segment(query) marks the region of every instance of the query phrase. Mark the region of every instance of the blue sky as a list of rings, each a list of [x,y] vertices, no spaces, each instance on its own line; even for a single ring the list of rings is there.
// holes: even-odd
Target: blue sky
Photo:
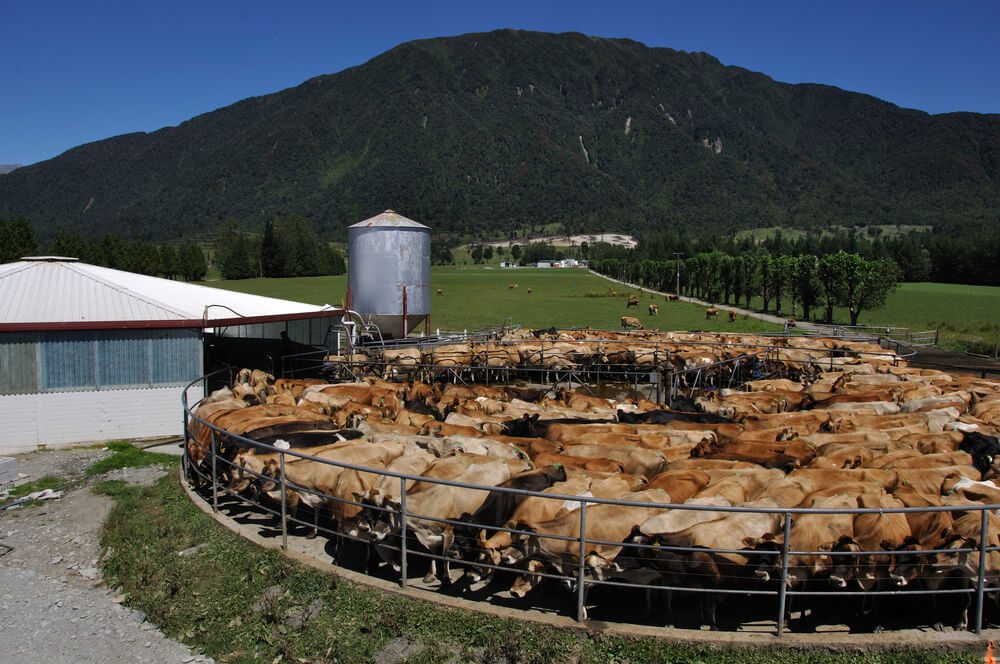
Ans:
[[[867,2],[804,0],[793,1],[579,2],[548,1],[460,2],[268,2],[221,0],[191,2],[0,0],[0,163],[31,163],[53,157],[76,145],[124,133],[155,130],[251,96],[269,93],[364,62],[403,41],[509,27],[554,32],[574,31],[608,37],[627,37],[650,45],[709,52],[724,62],[763,72],[780,81],[824,83],[874,95],[897,104],[934,113],[964,111],[1000,113],[1000,2],[985,0],[942,2],[871,0]]]

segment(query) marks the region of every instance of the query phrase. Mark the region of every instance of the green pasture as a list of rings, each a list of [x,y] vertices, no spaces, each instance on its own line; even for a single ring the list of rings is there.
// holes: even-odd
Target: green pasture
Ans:
[[[924,282],[901,283],[889,296],[884,307],[861,312],[858,325],[881,327],[887,326],[908,328],[912,331],[940,329],[940,344],[958,349],[993,354],[1000,345],[1000,288],[996,287]],[[841,308],[834,308],[834,322],[845,324],[849,321],[848,311]],[[820,305],[809,313],[813,320],[821,321],[825,309]],[[752,298],[750,306],[760,311],[763,306],[760,298]],[[790,301],[786,298],[782,301],[784,314],[790,314]],[[796,315],[801,318],[801,309],[796,309]]]
[[[723,317],[706,321],[703,307],[642,294],[640,309],[626,309],[627,294],[635,291],[579,269],[498,268],[449,266],[432,268],[432,327],[451,330],[472,329],[503,323],[507,319],[526,327],[568,327],[619,328],[621,315],[637,316],[646,327],[671,330],[774,331],[781,328],[742,315],[736,323],[730,323]],[[859,322],[864,325],[905,327],[915,330],[941,329],[941,344],[981,352],[993,352],[1000,342],[1000,288],[936,283],[904,283],[891,294],[885,307],[863,312]],[[206,285],[238,291],[319,304],[341,304],[346,292],[346,275],[331,277],[213,281]],[[847,311],[836,309],[835,322],[847,323]],[[651,302],[661,306],[658,316],[650,316],[646,309]],[[821,308],[812,311],[813,319],[822,316]],[[758,310],[762,305],[758,298],[751,303]],[[609,296],[609,287],[617,291],[617,296]],[[508,289],[510,283],[518,283],[517,289]],[[786,299],[783,303],[787,313],[790,303]]]
[[[620,316],[629,315],[639,318],[644,326],[666,330],[773,331],[781,328],[752,318],[741,318],[734,324],[723,319],[705,320],[704,308],[686,303],[669,302],[643,293],[639,309],[626,309],[628,292],[638,292],[579,269],[540,269],[532,268],[500,269],[449,267],[435,267],[432,271],[432,327],[451,330],[473,329],[502,323],[507,319],[526,327],[589,327],[605,329],[620,328]],[[340,304],[346,291],[346,275],[334,277],[267,279],[210,282],[206,285],[255,294],[321,304]],[[660,306],[659,315],[650,316],[647,309],[651,302]],[[618,296],[608,296],[609,286],[617,291]],[[519,284],[517,289],[507,288],[510,283]]]

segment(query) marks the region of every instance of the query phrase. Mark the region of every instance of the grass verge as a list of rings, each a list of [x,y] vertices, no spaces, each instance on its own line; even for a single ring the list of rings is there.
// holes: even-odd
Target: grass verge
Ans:
[[[128,441],[119,440],[108,442],[106,446],[113,452],[110,456],[96,462],[87,468],[85,475],[91,477],[114,470],[129,467],[140,467],[161,464],[171,457],[166,455],[148,452],[136,447]]]
[[[151,487],[132,487],[116,481],[102,482],[96,489],[116,499],[102,535],[104,577],[110,586],[122,589],[130,606],[140,610],[167,634],[223,662],[369,662],[392,640],[403,637],[410,648],[409,662],[712,662],[753,663],[850,661],[855,662],[973,662],[977,656],[952,650],[920,651],[900,645],[897,650],[840,654],[765,646],[747,647],[704,646],[653,639],[637,639],[553,628],[444,608],[362,586],[296,564],[274,551],[261,549],[226,530],[190,503],[176,481],[176,460],[171,460],[170,473]],[[177,552],[198,546],[194,555],[178,556]]]

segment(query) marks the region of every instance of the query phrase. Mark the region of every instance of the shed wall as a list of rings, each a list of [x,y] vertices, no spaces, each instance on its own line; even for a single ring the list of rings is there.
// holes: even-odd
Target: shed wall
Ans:
[[[104,441],[114,439],[180,435],[182,431],[181,386],[138,389],[59,392],[0,396],[0,454],[10,454],[35,450],[41,445],[48,447],[63,447],[91,441]],[[192,403],[202,396],[201,387],[193,387],[188,395]]]

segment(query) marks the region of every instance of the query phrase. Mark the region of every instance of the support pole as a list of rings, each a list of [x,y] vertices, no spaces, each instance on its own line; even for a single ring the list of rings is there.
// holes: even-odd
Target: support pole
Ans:
[[[985,570],[987,542],[989,538],[988,527],[988,512],[985,508],[980,510],[981,514],[980,535],[980,545],[977,584],[976,597],[976,617],[975,634],[980,635],[982,631],[982,616],[985,585]]]
[[[401,530],[400,539],[400,549],[401,557],[400,570],[401,574],[400,583],[401,587],[407,588],[407,527],[406,486],[406,482],[405,478],[400,478],[400,492],[401,490],[400,509]]]
[[[407,289],[404,284],[402,294],[402,309],[404,333],[403,336],[404,339],[408,337],[409,330],[408,325],[407,296]]]
[[[785,513],[784,534],[781,553],[781,570],[780,585],[778,593],[779,603],[777,622],[777,636],[782,638],[784,631],[784,617],[785,613],[788,571],[788,565],[790,530],[792,518],[792,513]]]
[[[282,550],[287,552],[287,509],[286,488],[285,465],[285,455],[283,451],[279,451],[280,475],[280,483],[281,503],[280,501],[281,516]],[[319,509],[318,504],[314,509]]]
[[[216,434],[214,429],[211,429],[211,447],[210,451],[211,455],[212,479],[212,492],[213,512],[218,512],[217,474],[216,468],[217,464],[216,455]]]
[[[580,517],[580,534],[579,538],[577,592],[577,621],[583,622],[585,614],[585,571],[586,515],[587,502],[581,500]]]

